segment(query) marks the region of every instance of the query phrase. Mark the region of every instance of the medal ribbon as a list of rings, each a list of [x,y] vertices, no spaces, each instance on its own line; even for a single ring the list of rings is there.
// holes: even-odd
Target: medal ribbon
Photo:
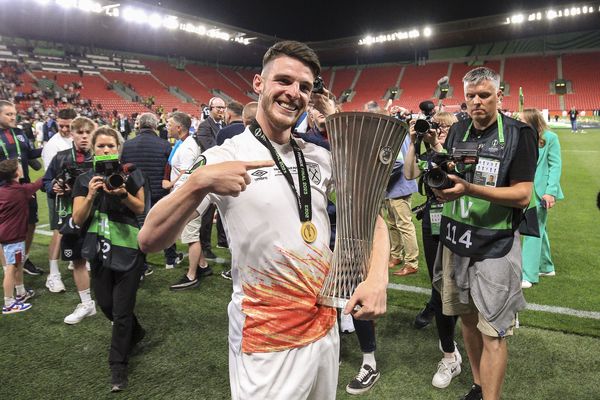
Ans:
[[[258,122],[254,121],[249,127],[256,139],[268,149],[275,163],[286,179],[291,189],[295,195],[298,205],[300,221],[303,223],[312,219],[312,214],[311,191],[307,168],[303,153],[294,139],[290,136],[290,144],[293,150],[298,170],[298,174],[300,185],[300,194],[296,189],[291,173],[273,146],[260,127]]]

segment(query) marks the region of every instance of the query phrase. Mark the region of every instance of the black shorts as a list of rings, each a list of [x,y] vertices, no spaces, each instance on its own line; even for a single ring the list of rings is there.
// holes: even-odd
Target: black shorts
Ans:
[[[62,235],[60,244],[61,254],[61,259],[64,261],[73,261],[83,259],[82,255],[82,251],[84,240],[84,236],[74,235]]]
[[[29,208],[29,216],[28,223],[29,225],[36,224],[38,221],[38,208],[37,199],[35,195],[36,194],[34,194],[32,199],[30,200],[28,204]]]

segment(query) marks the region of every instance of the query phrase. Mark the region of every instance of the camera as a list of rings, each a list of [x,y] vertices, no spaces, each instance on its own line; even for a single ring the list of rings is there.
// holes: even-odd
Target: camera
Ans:
[[[104,183],[109,190],[115,190],[125,184],[130,173],[134,171],[136,168],[134,164],[125,164],[121,165],[118,158],[118,155],[114,155],[94,156],[94,173],[103,177]]]
[[[423,181],[428,188],[441,190],[450,188],[454,186],[454,182],[447,176],[451,173],[462,177],[469,181],[471,180],[467,175],[471,174],[474,166],[478,163],[478,146],[476,142],[460,142],[453,150],[452,154],[438,153],[430,150],[426,155],[427,167],[422,177]]]
[[[74,185],[76,178],[87,170],[79,167],[72,164],[66,164],[56,177],[55,181],[63,191],[70,190]]]
[[[422,117],[421,117],[415,122],[414,129],[418,136],[423,136],[432,129],[439,129],[439,124],[431,119],[434,114],[435,106],[433,102],[427,100],[420,103],[419,107],[422,113]]]
[[[313,93],[322,94],[324,93],[324,82],[321,76],[317,76],[313,83],[313,87],[312,91]]]

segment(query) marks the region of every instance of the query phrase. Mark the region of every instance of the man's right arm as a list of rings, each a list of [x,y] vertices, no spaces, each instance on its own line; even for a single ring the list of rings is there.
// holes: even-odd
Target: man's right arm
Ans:
[[[196,209],[205,197],[210,193],[223,196],[230,196],[237,197],[251,181],[248,170],[264,167],[269,167],[275,165],[272,160],[265,161],[230,161],[204,166],[197,169],[180,188],[158,202],[150,211],[138,236],[139,247],[144,253],[157,252],[175,242],[177,238],[189,220],[196,216]]]

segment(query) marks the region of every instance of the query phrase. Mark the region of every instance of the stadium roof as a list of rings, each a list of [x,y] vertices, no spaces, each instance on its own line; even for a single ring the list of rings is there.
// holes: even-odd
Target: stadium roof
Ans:
[[[364,35],[368,33],[393,30],[416,25],[434,24],[530,10],[558,6],[584,5],[586,3],[570,0],[506,0],[502,1],[484,0],[474,2],[438,0],[401,2],[380,0],[376,1],[354,0],[335,1],[309,0],[293,2],[275,1],[217,0],[140,0],[147,4],[198,16],[241,28],[280,38],[314,42]]]
[[[564,32],[598,30],[600,15],[599,1],[574,3],[562,0],[550,2],[535,0],[521,1],[485,2],[415,1],[402,3],[387,1],[372,2],[351,0],[342,2],[309,0],[292,4],[287,2],[218,0],[186,1],[177,0],[129,1],[117,3],[113,0],[0,0],[0,35],[69,43],[92,47],[166,56],[183,56],[192,59],[221,64],[258,66],[266,48],[279,39],[293,39],[306,41],[318,52],[323,65],[350,65],[415,60],[422,57],[426,59],[429,50]],[[570,7],[584,7],[593,6],[594,14],[574,18],[566,17],[556,21],[545,18],[542,11],[541,20],[528,22],[527,17],[531,11]],[[512,24],[507,20],[522,11],[525,22]],[[95,12],[81,11],[92,4],[103,7]],[[372,45],[359,45],[359,40],[370,41]],[[153,17],[158,18],[160,28],[155,27]],[[424,32],[431,28],[432,35],[428,37]],[[225,35],[226,40],[219,40],[219,35]]]

